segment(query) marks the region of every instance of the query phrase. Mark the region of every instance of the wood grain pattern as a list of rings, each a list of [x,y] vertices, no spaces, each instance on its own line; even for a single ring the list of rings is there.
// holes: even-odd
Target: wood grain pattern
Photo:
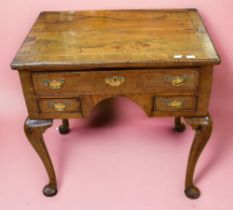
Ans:
[[[98,68],[130,68],[168,66],[176,66],[211,65],[219,63],[220,60],[197,11],[193,9],[189,10],[128,10],[98,11],[58,12],[42,12],[33,26],[11,65],[13,69],[48,70],[80,70]],[[187,54],[195,56],[194,58],[186,58]],[[176,55],[182,55],[182,58],[175,58]]]
[[[81,112],[80,98],[73,98],[71,99],[42,99],[38,100],[38,104],[39,106],[40,112],[47,113],[62,113],[77,112]],[[56,110],[56,105],[60,105],[58,104],[64,105],[64,109],[61,110],[57,109]]]
[[[199,75],[199,69],[194,68],[192,69],[185,68],[183,69],[175,69],[139,70],[129,70],[107,71],[70,72],[52,73],[33,73],[32,75],[33,81],[35,88],[38,97],[54,96],[65,97],[74,95],[78,96],[82,95],[105,94],[122,94],[145,93],[162,94],[164,93],[174,95],[192,94],[196,94],[198,85]],[[108,78],[113,78],[116,77],[120,77],[124,78],[124,82],[116,87],[112,86],[104,81]],[[185,79],[184,83],[179,86],[172,85],[168,83],[167,78],[171,77],[184,77]],[[61,80],[65,82],[60,89],[52,89],[47,85],[43,84],[48,80],[53,81],[59,81]]]
[[[162,96],[164,97],[155,97],[154,110],[155,111],[170,111],[174,112],[179,111],[195,111],[196,109],[197,98],[192,96],[170,96],[166,97]]]
[[[153,116],[153,97],[152,95],[142,94],[125,94],[127,95],[121,94],[120,96],[128,99],[140,106],[148,116]],[[96,107],[101,101],[109,99],[115,99],[114,95],[100,94],[102,95],[92,95],[82,96],[81,99],[83,105],[82,106],[82,113],[83,117],[87,117],[90,114],[94,107]]]

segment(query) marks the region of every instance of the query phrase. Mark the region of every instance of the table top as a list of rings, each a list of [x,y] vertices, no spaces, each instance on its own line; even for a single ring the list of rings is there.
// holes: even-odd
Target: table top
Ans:
[[[71,70],[78,69],[83,70],[105,68],[153,68],[164,66],[175,66],[212,65],[220,63],[220,59],[201,19],[196,9],[181,9],[177,10],[122,10],[88,11],[45,12],[41,13],[26,38],[19,50],[11,65],[12,69],[41,70]]]

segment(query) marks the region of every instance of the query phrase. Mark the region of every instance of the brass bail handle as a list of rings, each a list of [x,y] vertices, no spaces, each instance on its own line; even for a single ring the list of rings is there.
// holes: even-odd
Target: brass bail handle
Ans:
[[[181,109],[186,101],[176,100],[166,100],[165,102],[167,106],[175,109]]]
[[[125,78],[121,76],[114,76],[112,77],[106,77],[105,79],[105,83],[113,87],[117,87],[121,85],[121,84],[125,82]]]
[[[50,89],[57,90],[61,88],[62,88],[62,87],[64,84],[65,80],[61,79],[62,80],[44,80],[43,83],[44,85],[49,87]]]
[[[65,111],[66,107],[67,109],[67,104],[65,103],[57,102],[53,102],[55,103],[50,103],[50,107],[51,105],[53,109],[59,112]]]
[[[166,82],[171,85],[174,86],[180,86],[184,85],[185,81],[189,78],[186,76],[169,76],[165,78]]]

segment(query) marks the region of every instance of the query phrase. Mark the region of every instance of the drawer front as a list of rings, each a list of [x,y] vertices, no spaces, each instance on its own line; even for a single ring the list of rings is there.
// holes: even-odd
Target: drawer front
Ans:
[[[40,112],[45,113],[64,113],[77,112],[81,112],[81,110],[80,99],[42,99],[37,101],[39,106]]]
[[[162,97],[158,96],[159,97],[155,97],[154,102],[154,111],[173,111],[171,112],[180,111],[195,111],[197,107],[197,97],[193,96],[171,96],[167,97],[161,96]]]
[[[36,93],[39,96],[69,96],[74,95],[97,94],[122,94],[145,93],[151,93],[155,94],[160,93],[167,93],[180,95],[185,94],[195,94],[198,86],[198,77],[199,73],[198,69],[159,69],[157,70],[129,70],[107,71],[70,72],[44,73],[33,73],[33,81]]]

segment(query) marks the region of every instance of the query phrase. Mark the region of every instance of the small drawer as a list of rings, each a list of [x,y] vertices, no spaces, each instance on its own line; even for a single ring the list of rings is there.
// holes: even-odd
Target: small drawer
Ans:
[[[185,69],[149,69],[127,70],[90,71],[84,72],[66,72],[34,73],[32,74],[35,91],[38,96],[57,96],[72,97],[76,95],[97,94],[119,94],[150,93],[155,94],[164,93],[174,95],[193,95],[197,92],[199,72],[198,68],[187,68]]]
[[[64,113],[77,112],[81,112],[81,108],[80,99],[41,99],[37,101],[39,106],[40,112],[45,113]]]
[[[171,96],[167,97],[161,96],[157,96],[159,97],[155,97],[154,102],[154,111],[195,111],[197,106],[197,97],[195,96]]]

